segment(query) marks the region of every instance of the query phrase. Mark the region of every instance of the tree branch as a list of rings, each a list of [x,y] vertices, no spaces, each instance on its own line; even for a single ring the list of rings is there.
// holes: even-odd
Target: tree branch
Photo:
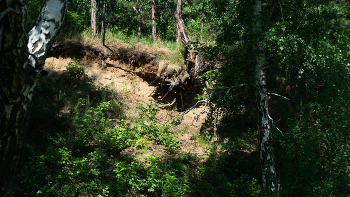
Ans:
[[[281,97],[287,100],[291,100],[290,99],[281,95],[274,93],[268,93],[268,95],[273,95]]]
[[[19,5],[15,5],[15,9],[11,8],[9,8],[0,13],[0,23],[2,19],[6,14],[7,14],[12,11],[13,12],[14,12],[19,15],[23,15],[22,14],[18,6]]]

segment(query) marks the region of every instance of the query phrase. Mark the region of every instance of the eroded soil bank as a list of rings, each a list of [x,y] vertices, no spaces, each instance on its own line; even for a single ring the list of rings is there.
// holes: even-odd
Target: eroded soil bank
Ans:
[[[137,116],[137,111],[135,111],[136,102],[147,103],[157,101],[161,101],[161,106],[171,103],[177,97],[176,104],[169,107],[160,108],[156,116],[159,122],[169,121],[173,117],[181,114],[183,110],[187,109],[197,101],[193,98],[200,90],[199,86],[194,87],[186,86],[176,87],[169,91],[169,86],[162,85],[163,81],[167,79],[176,77],[184,69],[178,65],[170,65],[165,61],[159,61],[158,56],[166,51],[161,49],[151,54],[136,47],[133,49],[114,46],[109,46],[114,52],[98,44],[85,44],[75,41],[67,41],[54,45],[47,58],[45,64],[44,69],[48,71],[50,76],[56,76],[62,74],[68,65],[79,58],[79,64],[85,67],[86,74],[93,78],[94,83],[99,86],[107,87],[118,92],[127,92],[127,96],[118,101],[123,103],[125,107],[124,112],[130,117]],[[206,156],[208,151],[203,147],[199,146],[197,142],[193,140],[193,136],[198,134],[203,122],[205,121],[207,110],[207,106],[201,106],[194,109],[194,110],[183,116],[183,121],[178,125],[173,125],[173,132],[178,132],[181,142],[180,151],[191,152],[197,155]],[[139,152],[133,148],[129,148],[122,153],[124,154],[136,155],[139,159],[143,160],[146,156],[163,154],[162,149],[158,144],[150,144],[147,152]],[[197,121],[195,114],[201,115]]]
[[[189,78],[184,65],[169,64],[167,61],[157,59],[161,54],[168,53],[172,51],[163,49],[147,51],[147,49],[140,47],[127,47],[119,45],[103,46],[100,44],[85,44],[77,41],[67,40],[53,46],[46,64],[52,65],[45,69],[53,69],[52,72],[61,72],[65,69],[60,65],[60,61],[72,61],[68,59],[79,59],[86,68],[87,72],[99,83],[105,85],[113,83],[118,86],[123,85],[137,93],[145,96],[148,92],[155,101],[162,103],[161,106],[167,106],[173,103],[173,107],[180,111],[190,107],[196,102],[195,98],[197,94],[201,93],[201,86]],[[170,80],[177,80],[182,78],[186,82],[173,86],[167,82]],[[127,77],[131,82],[126,82],[124,77]],[[149,92],[150,88],[153,91]]]

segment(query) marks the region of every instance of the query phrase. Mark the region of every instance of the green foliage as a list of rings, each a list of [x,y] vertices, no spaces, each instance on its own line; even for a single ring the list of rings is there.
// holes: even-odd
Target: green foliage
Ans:
[[[198,19],[197,21],[193,19],[189,21],[186,25],[187,25],[186,28],[190,35],[191,35],[191,39],[194,41],[199,41],[201,29],[201,23]]]
[[[57,37],[58,40],[68,38],[75,34],[80,33],[85,29],[90,27],[91,23],[91,1],[89,0],[79,0],[81,1],[73,0],[69,0],[68,3],[67,13],[66,14],[65,19],[59,34]]]
[[[150,104],[146,107],[141,106],[143,105],[138,105],[139,113],[142,118],[138,123],[137,126],[140,128],[139,133],[142,136],[144,136],[152,139],[165,146],[164,148],[167,152],[171,153],[175,153],[176,151],[179,147],[180,140],[176,139],[170,131],[171,129],[170,125],[167,123],[162,124],[158,125],[155,122],[155,115],[158,110],[158,108],[154,105],[156,104]],[[146,122],[144,121],[148,119],[152,121]],[[147,113],[144,112],[149,112]]]
[[[261,192],[261,187],[257,182],[257,180],[253,178],[251,181],[247,175],[243,175],[237,180],[236,180],[231,184],[229,184],[232,189],[231,194],[231,196],[260,196]]]
[[[32,28],[32,26],[36,20],[40,12],[42,1],[40,0],[30,0],[32,1],[28,1],[28,21],[29,27],[27,28]],[[31,29],[28,29],[28,33],[30,30]]]
[[[128,164],[128,162],[120,162],[115,164],[116,168],[114,172],[118,181],[122,183],[127,183],[123,186],[128,185],[132,188],[134,194],[138,191],[147,189],[150,194],[156,196],[188,196],[191,192],[188,181],[184,178],[180,177],[173,171],[164,172],[161,166],[155,164],[162,161],[156,158],[153,158],[145,165],[138,163],[132,162]],[[147,170],[149,174],[146,174]]]
[[[175,41],[176,37],[176,26],[175,19],[171,17],[171,18],[168,19],[168,24],[166,32],[166,39],[169,40]]]
[[[78,64],[79,60],[78,60],[71,63],[69,63],[66,69],[68,69],[65,71],[66,77],[66,81],[67,79],[68,83],[75,83],[80,82],[84,84],[88,84],[92,82],[91,76],[90,78],[85,72],[84,68],[79,65]]]
[[[349,77],[349,57],[347,53],[350,45],[348,41],[349,17],[347,10],[350,4],[346,1],[319,1],[315,2],[297,1],[286,1],[282,2],[266,1],[263,7],[261,39],[265,40],[266,74],[268,92],[273,92],[290,98],[289,102],[273,96],[269,97],[269,115],[279,121],[273,123],[284,133],[283,137],[277,129],[271,128],[274,134],[277,172],[280,174],[281,196],[346,196],[349,190],[348,181],[346,145],[350,142],[347,132],[349,127],[347,113],[349,109],[348,97]],[[255,18],[252,14],[252,6],[250,2],[244,1],[224,1],[211,1],[220,29],[217,39],[217,46],[202,47],[201,51],[208,59],[222,61],[221,68],[208,72],[203,76],[213,80],[212,86],[216,87],[248,84],[244,87],[231,88],[230,92],[217,90],[212,99],[213,104],[204,130],[209,127],[216,118],[222,114],[221,124],[224,131],[218,131],[220,136],[229,138],[234,148],[249,147],[252,143],[246,143],[247,136],[256,137],[255,108],[254,93],[256,89],[250,85],[255,83],[255,65],[256,53],[252,45],[257,42],[252,34],[252,30]],[[335,163],[336,158],[345,158],[339,160]]]

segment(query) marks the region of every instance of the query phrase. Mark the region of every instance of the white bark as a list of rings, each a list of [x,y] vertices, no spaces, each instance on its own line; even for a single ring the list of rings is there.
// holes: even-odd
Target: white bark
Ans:
[[[276,174],[274,157],[274,153],[273,140],[270,125],[268,110],[268,102],[267,87],[266,74],[263,68],[265,63],[264,42],[262,36],[260,20],[261,22],[261,15],[262,7],[261,0],[255,0],[255,3],[253,7],[253,15],[255,19],[255,23],[253,31],[257,42],[254,48],[257,53],[256,66],[256,84],[257,88],[256,97],[256,104],[258,111],[258,119],[259,141],[259,146],[262,175],[263,185],[265,196],[277,196],[278,194],[276,179]]]
[[[30,54],[34,54],[38,58],[39,62],[36,62],[34,57],[30,55],[29,58],[31,64],[36,70],[42,68],[35,68],[39,65],[44,63],[47,54],[53,43],[54,39],[58,33],[63,22],[66,13],[67,5],[68,0],[46,0],[42,6],[40,14],[37,19],[34,26],[28,34],[29,38],[28,43],[28,50]]]

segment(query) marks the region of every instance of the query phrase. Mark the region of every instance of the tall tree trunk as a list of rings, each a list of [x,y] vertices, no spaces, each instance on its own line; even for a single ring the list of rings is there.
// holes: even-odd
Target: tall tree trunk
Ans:
[[[104,46],[105,44],[105,24],[106,26],[104,19],[105,21],[105,3],[104,1],[103,10],[101,15],[102,19],[101,32],[101,42]],[[100,4],[99,2],[99,9],[101,9]]]
[[[95,38],[96,34],[97,26],[97,22],[96,11],[97,13],[96,6],[96,0],[91,0],[91,23],[92,33],[92,37]]]
[[[28,113],[31,100],[31,91],[34,84],[34,79],[30,78],[26,80],[27,76],[26,71],[30,69],[27,59],[28,59],[26,34],[25,29],[25,19],[27,12],[27,6],[23,5],[20,0],[15,0],[11,5],[18,7],[11,7],[4,1],[0,1],[0,12],[5,13],[7,9],[12,9],[1,19],[0,46],[1,47],[0,54],[0,122],[0,170],[1,174],[0,179],[0,196],[4,196],[5,191],[9,184],[11,176],[15,173],[18,165],[22,147],[22,140],[27,124]]]
[[[46,56],[50,49],[54,41],[54,40],[62,26],[67,9],[68,0],[45,0],[44,4],[38,17],[35,22],[34,26],[29,33],[28,49],[29,53],[34,54],[36,57],[28,56],[33,66],[35,63],[35,57],[39,59],[40,64],[39,65],[43,66],[45,62]],[[42,69],[42,67],[35,69]]]
[[[201,31],[200,40],[201,42],[203,38],[203,34],[204,22],[204,10],[205,0],[203,0],[202,9],[202,16],[201,27]]]
[[[44,73],[41,70],[47,54],[62,23],[66,12],[67,0],[62,1],[52,0],[45,0],[39,16],[28,36],[25,29],[27,22],[27,5],[21,0],[13,0],[10,5],[6,3],[9,1],[0,1],[1,22],[0,25],[0,155],[1,159],[0,164],[0,170],[1,174],[0,179],[0,196],[4,195],[13,175],[15,174],[19,164],[19,160],[21,156],[23,135],[25,135],[28,122],[29,113],[32,101],[33,91],[39,76]]]
[[[255,0],[255,3],[253,7],[253,16],[255,21],[254,30],[253,28],[254,35],[257,41],[254,47],[257,55],[256,58],[256,84],[257,88],[256,95],[256,104],[258,112],[258,116],[259,146],[262,175],[263,185],[265,196],[277,196],[278,194],[276,174],[274,155],[273,138],[270,127],[270,123],[268,111],[268,102],[267,87],[266,74],[263,68],[265,63],[264,42],[262,35],[261,20],[261,13],[262,9],[261,5],[261,0]]]
[[[180,33],[178,23],[176,23],[176,42],[179,42],[181,40],[180,35]],[[181,0],[177,0],[177,7],[176,12],[180,17],[181,15],[181,6],[182,2]]]
[[[155,2],[155,0],[151,0],[152,12],[152,31],[153,39],[156,40],[156,24],[155,9],[155,5],[156,7]]]
[[[138,25],[138,37],[140,40],[141,36],[141,23],[142,25],[141,21],[142,23],[141,18],[142,20],[141,15],[141,0],[139,0],[138,3],[138,12],[139,16]]]

